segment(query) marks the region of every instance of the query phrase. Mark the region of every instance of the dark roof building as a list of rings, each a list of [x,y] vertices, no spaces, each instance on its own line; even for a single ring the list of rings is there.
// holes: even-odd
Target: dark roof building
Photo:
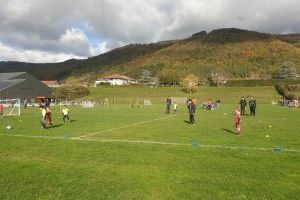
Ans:
[[[51,97],[51,94],[52,90],[46,85],[40,82],[39,80],[25,72],[15,72],[13,73],[0,73],[0,98],[2,99],[13,98],[21,98],[34,99],[38,97],[47,97],[45,98]]]

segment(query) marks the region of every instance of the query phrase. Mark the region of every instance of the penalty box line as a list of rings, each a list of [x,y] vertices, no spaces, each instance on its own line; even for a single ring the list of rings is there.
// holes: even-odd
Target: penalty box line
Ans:
[[[113,131],[126,128],[133,127],[143,124],[150,123],[152,122],[161,120],[171,118],[176,116],[174,115],[170,115],[172,116],[163,117],[150,120],[143,121],[134,123],[129,125],[120,126],[120,127],[113,128],[97,131],[97,133],[93,133],[84,135],[77,137],[72,138],[74,139],[78,139],[83,138],[88,136],[92,136],[96,135],[100,133]]]
[[[194,146],[191,144],[185,143],[165,142],[153,141],[133,140],[110,139],[103,139],[83,138],[72,138],[58,137],[44,136],[24,135],[4,134],[0,134],[0,135],[5,136],[17,137],[30,138],[50,139],[57,140],[65,140],[82,141],[110,143],[114,143],[141,144],[149,144],[160,145],[179,146]],[[200,144],[194,147],[205,148],[217,148],[222,149],[239,150],[260,151],[273,151],[277,149],[269,147],[267,148],[259,147],[248,147],[236,146],[216,145],[208,145]],[[300,153],[300,149],[288,149],[282,148],[281,151],[286,152],[291,152]]]

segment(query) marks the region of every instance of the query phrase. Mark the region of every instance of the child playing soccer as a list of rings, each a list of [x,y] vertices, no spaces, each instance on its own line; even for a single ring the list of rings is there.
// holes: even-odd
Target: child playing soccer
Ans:
[[[241,113],[239,108],[238,107],[235,111],[235,124],[237,133],[235,134],[239,135],[241,132]]]
[[[40,122],[41,124],[41,128],[47,128],[46,125],[45,119],[46,119],[47,112],[44,106],[40,106],[40,107],[42,114],[42,118]]]
[[[68,122],[70,122],[69,115],[69,110],[66,106],[66,104],[62,110],[63,117],[63,121],[66,122],[66,118]]]
[[[177,111],[177,105],[176,100],[173,105],[174,107],[173,113],[175,114]]]
[[[45,119],[47,124],[51,125],[50,126],[54,125],[52,123],[52,116],[51,111],[49,106],[47,106],[45,110],[46,110],[46,118]]]
[[[0,117],[2,120],[3,117],[4,107],[0,102]]]

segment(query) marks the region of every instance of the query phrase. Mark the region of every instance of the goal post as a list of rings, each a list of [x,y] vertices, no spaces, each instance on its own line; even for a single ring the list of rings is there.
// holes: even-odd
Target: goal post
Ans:
[[[2,104],[3,108],[3,116],[20,116],[21,114],[21,103],[20,99],[0,99],[0,104]]]

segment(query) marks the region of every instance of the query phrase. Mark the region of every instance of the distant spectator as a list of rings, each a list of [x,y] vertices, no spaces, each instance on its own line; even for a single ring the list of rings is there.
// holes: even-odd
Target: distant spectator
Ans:
[[[169,114],[170,112],[171,102],[172,102],[170,97],[168,96],[166,100],[166,114]]]
[[[247,102],[245,98],[243,96],[242,99],[241,98],[239,105],[240,103],[240,109],[241,115],[244,115],[245,113],[245,109],[247,105]]]
[[[252,97],[250,97],[249,105],[250,109],[250,115],[255,116],[256,112],[256,100]]]
[[[24,100],[24,109],[28,108],[27,107],[28,101],[26,97]]]
[[[196,104],[191,100],[193,99],[189,99],[187,105],[188,110],[189,114],[189,120],[191,125],[193,125],[195,122],[195,115],[194,117],[196,109]]]

